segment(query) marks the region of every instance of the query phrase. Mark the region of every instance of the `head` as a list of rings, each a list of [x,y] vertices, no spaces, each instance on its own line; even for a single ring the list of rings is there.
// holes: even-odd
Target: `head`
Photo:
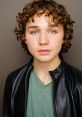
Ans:
[[[52,0],[35,0],[31,2],[26,4],[21,13],[18,13],[18,16],[16,17],[17,21],[17,25],[15,29],[15,32],[17,36],[17,39],[21,41],[22,47],[26,50],[28,54],[30,54],[26,44],[25,41],[25,37],[24,39],[26,30],[26,24],[30,22],[34,22],[34,17],[35,15],[40,16],[44,14],[48,17],[52,19],[56,26],[60,24],[61,25],[63,26],[64,31],[64,35],[62,47],[60,53],[64,53],[68,51],[71,45],[71,41],[73,37],[73,25],[74,21],[71,20],[71,18],[66,9],[64,6],[59,4]]]

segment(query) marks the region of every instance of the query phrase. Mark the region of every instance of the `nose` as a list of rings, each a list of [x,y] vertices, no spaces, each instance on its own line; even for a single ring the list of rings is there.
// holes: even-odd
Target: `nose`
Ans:
[[[48,45],[49,42],[46,32],[41,32],[39,38],[39,44],[42,45]]]

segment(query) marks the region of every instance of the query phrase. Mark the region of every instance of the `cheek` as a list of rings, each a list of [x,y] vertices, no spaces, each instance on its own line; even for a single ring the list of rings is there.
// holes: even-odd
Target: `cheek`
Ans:
[[[62,47],[63,41],[64,40],[53,40],[55,41],[51,44],[51,48],[56,52],[59,53]]]
[[[54,47],[58,47],[62,46],[63,42],[63,39],[56,38],[55,40],[54,38],[52,42],[51,42],[53,46]]]
[[[63,43],[64,35],[63,31],[62,33],[59,33],[51,36],[50,38],[52,39],[53,43]]]
[[[32,45],[32,41],[30,40],[32,40],[29,35],[30,34],[26,34],[25,37],[26,38],[25,43],[28,47]]]
[[[26,40],[26,44],[28,49],[30,53],[33,53],[34,52],[36,48],[35,49],[36,46],[34,42],[32,41]]]
[[[33,47],[33,43],[28,40],[26,40],[26,44],[28,48],[32,48]]]

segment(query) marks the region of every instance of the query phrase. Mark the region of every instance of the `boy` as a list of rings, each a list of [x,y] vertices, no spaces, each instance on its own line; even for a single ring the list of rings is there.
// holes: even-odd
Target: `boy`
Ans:
[[[4,100],[4,117],[82,117],[82,73],[78,70],[72,66],[68,65],[63,59],[62,54],[63,53],[67,52],[70,47],[73,33],[73,23],[75,23],[71,20],[70,16],[65,8],[61,5],[52,0],[36,0],[31,2],[26,4],[26,5],[23,9],[22,13],[18,13],[17,20],[17,26],[15,30],[17,37],[18,40],[20,40],[23,47],[27,52],[27,53],[31,55],[31,60],[24,66],[10,74],[7,79],[5,87]]]

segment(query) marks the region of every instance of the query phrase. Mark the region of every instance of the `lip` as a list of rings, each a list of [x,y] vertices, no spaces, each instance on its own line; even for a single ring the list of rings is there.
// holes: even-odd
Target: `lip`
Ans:
[[[48,55],[50,51],[51,50],[46,50],[42,49],[38,51],[40,55]]]

